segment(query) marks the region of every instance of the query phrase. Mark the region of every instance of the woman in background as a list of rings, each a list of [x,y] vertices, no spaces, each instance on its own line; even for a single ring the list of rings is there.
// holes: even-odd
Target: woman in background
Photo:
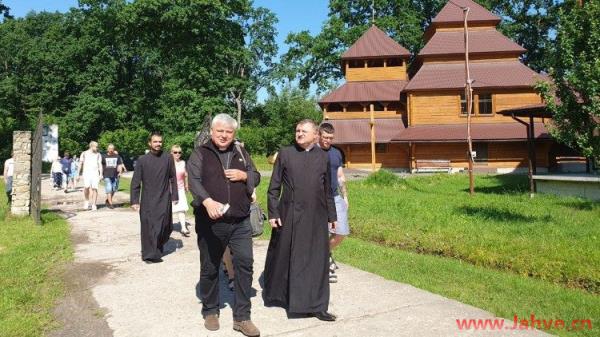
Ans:
[[[71,184],[67,187],[72,190],[75,190],[76,188],[77,181],[79,177],[78,173],[79,171],[79,160],[78,156],[74,156],[72,161],[71,162],[71,167],[69,184]]]
[[[173,204],[173,213],[177,214],[181,228],[181,233],[185,236],[189,236],[190,233],[187,227],[186,217],[186,213],[188,210],[188,204],[186,196],[186,193],[189,189],[187,182],[187,174],[185,161],[181,159],[182,155],[182,148],[178,145],[173,145],[171,149],[171,153],[174,159],[175,163],[179,200],[177,204]]]

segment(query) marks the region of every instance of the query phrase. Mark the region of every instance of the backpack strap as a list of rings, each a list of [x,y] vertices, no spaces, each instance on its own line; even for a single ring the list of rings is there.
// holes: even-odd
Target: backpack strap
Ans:
[[[242,150],[241,146],[236,141],[235,146],[235,147],[238,152],[241,156],[244,164],[244,166],[248,172],[248,166],[247,161]]]

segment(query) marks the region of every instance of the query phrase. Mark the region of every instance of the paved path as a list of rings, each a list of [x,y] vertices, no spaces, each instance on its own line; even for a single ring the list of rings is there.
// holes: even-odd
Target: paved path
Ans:
[[[195,237],[182,237],[178,232],[174,232],[168,245],[169,254],[164,257],[164,263],[148,265],[140,261],[139,223],[137,213],[125,208],[110,210],[102,207],[97,211],[76,211],[81,202],[71,203],[81,197],[81,193],[50,192],[45,181],[44,200],[51,208],[60,209],[68,215],[75,243],[75,265],[89,266],[71,274],[95,273],[100,275],[83,287],[92,297],[85,306],[70,293],[61,305],[68,312],[58,316],[66,321],[64,329],[56,333],[60,336],[242,336],[232,330],[231,311],[232,293],[222,285],[221,292],[223,307],[221,314],[221,331],[207,332],[200,314],[201,306],[196,290],[199,273],[199,260]],[[264,336],[415,336],[549,336],[538,331],[458,331],[456,324],[457,318],[495,318],[491,313],[404,284],[386,280],[378,276],[344,265],[339,266],[339,283],[331,285],[331,311],[340,317],[336,323],[325,323],[314,318],[288,319],[284,310],[277,308],[264,308],[259,281],[263,269],[267,245],[267,241],[254,241],[255,279],[253,285],[257,295],[252,298],[252,317]],[[90,317],[79,319],[94,301],[98,304]],[[93,321],[94,317],[102,322],[81,325],[80,321]],[[118,194],[117,200],[127,201],[127,194]],[[512,326],[512,321],[507,321],[506,326]],[[104,200],[102,192],[98,200]],[[90,325],[96,330],[88,331]]]

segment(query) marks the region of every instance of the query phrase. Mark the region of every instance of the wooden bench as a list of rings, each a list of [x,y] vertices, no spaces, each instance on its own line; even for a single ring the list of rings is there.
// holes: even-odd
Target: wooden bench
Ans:
[[[450,160],[416,160],[415,172],[418,173],[444,172],[451,173],[451,169]]]

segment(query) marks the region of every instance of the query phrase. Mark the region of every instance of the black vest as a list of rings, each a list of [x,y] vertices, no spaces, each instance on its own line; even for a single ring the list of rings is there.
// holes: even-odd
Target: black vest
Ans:
[[[202,157],[202,184],[212,199],[223,204],[229,203],[230,207],[228,211],[220,221],[231,221],[235,222],[247,217],[250,213],[251,195],[246,182],[232,182],[225,177],[224,170],[227,166],[227,163],[222,163],[216,148],[213,145],[211,141],[198,148]],[[234,144],[231,147],[229,169],[237,169],[246,172],[248,172],[244,159],[240,151],[244,152],[243,148],[238,151]],[[201,215],[209,218],[205,207],[200,206]]]

